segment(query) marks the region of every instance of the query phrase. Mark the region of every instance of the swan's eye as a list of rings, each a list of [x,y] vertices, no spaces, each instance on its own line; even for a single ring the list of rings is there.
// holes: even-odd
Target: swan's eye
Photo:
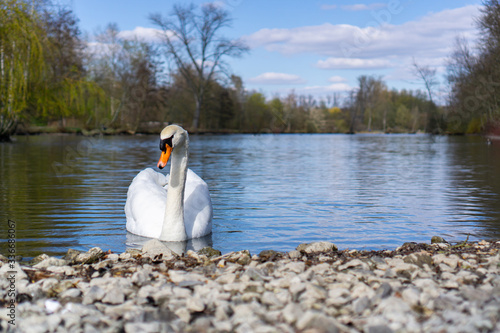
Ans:
[[[165,139],[160,140],[160,150],[162,151],[166,151],[166,145],[167,145],[172,148],[172,142],[173,136],[170,137]]]

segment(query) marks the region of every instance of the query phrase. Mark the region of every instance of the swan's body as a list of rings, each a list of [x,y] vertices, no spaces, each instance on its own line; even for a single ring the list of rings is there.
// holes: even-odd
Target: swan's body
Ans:
[[[162,131],[160,147],[162,155],[158,164],[159,169],[164,168],[171,154],[171,167],[170,174],[166,176],[149,168],[142,171],[134,178],[128,190],[125,211],[127,222],[126,227],[129,232],[138,235],[153,238],[157,238],[163,241],[184,241],[188,239],[202,237],[211,233],[212,206],[207,184],[191,170],[187,168],[188,159],[187,155],[189,142],[187,132],[177,125],[169,125]]]

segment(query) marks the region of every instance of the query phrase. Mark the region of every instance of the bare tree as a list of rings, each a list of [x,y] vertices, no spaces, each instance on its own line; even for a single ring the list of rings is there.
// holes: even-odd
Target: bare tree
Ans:
[[[436,69],[433,69],[429,66],[419,65],[413,57],[413,69],[414,67],[413,73],[415,76],[423,81],[429,96],[429,100],[434,104],[432,96],[433,87],[438,84],[436,77]]]
[[[230,40],[220,35],[220,29],[230,26],[231,20],[228,12],[221,7],[211,3],[201,5],[200,10],[193,4],[187,5],[175,4],[170,18],[157,13],[150,16],[151,21],[162,30],[161,37],[167,54],[174,62],[178,70],[185,79],[195,99],[195,111],[193,117],[191,130],[196,131],[199,126],[201,105],[207,88],[211,80],[215,80],[217,73],[224,72],[227,65],[223,62],[225,57],[239,57],[249,49],[241,40]]]

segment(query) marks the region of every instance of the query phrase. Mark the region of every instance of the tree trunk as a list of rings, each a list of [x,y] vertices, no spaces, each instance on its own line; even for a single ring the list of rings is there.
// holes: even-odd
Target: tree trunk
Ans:
[[[368,132],[371,132],[372,115],[372,110],[370,106],[369,111],[368,127]]]
[[[195,132],[198,130],[200,114],[201,103],[202,101],[200,100],[202,99],[197,96],[195,96],[195,101],[196,105],[191,128],[191,131]]]
[[[387,111],[387,107],[385,107],[383,115],[383,131],[385,134],[386,130],[386,121]]]

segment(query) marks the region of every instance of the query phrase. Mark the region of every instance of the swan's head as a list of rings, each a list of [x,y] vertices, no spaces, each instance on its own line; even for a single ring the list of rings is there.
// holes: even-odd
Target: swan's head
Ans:
[[[165,167],[173,150],[178,146],[185,145],[187,141],[188,137],[187,131],[186,131],[181,127],[177,125],[170,125],[165,127],[160,134],[160,150],[162,151],[160,159],[157,165],[160,170]]]

